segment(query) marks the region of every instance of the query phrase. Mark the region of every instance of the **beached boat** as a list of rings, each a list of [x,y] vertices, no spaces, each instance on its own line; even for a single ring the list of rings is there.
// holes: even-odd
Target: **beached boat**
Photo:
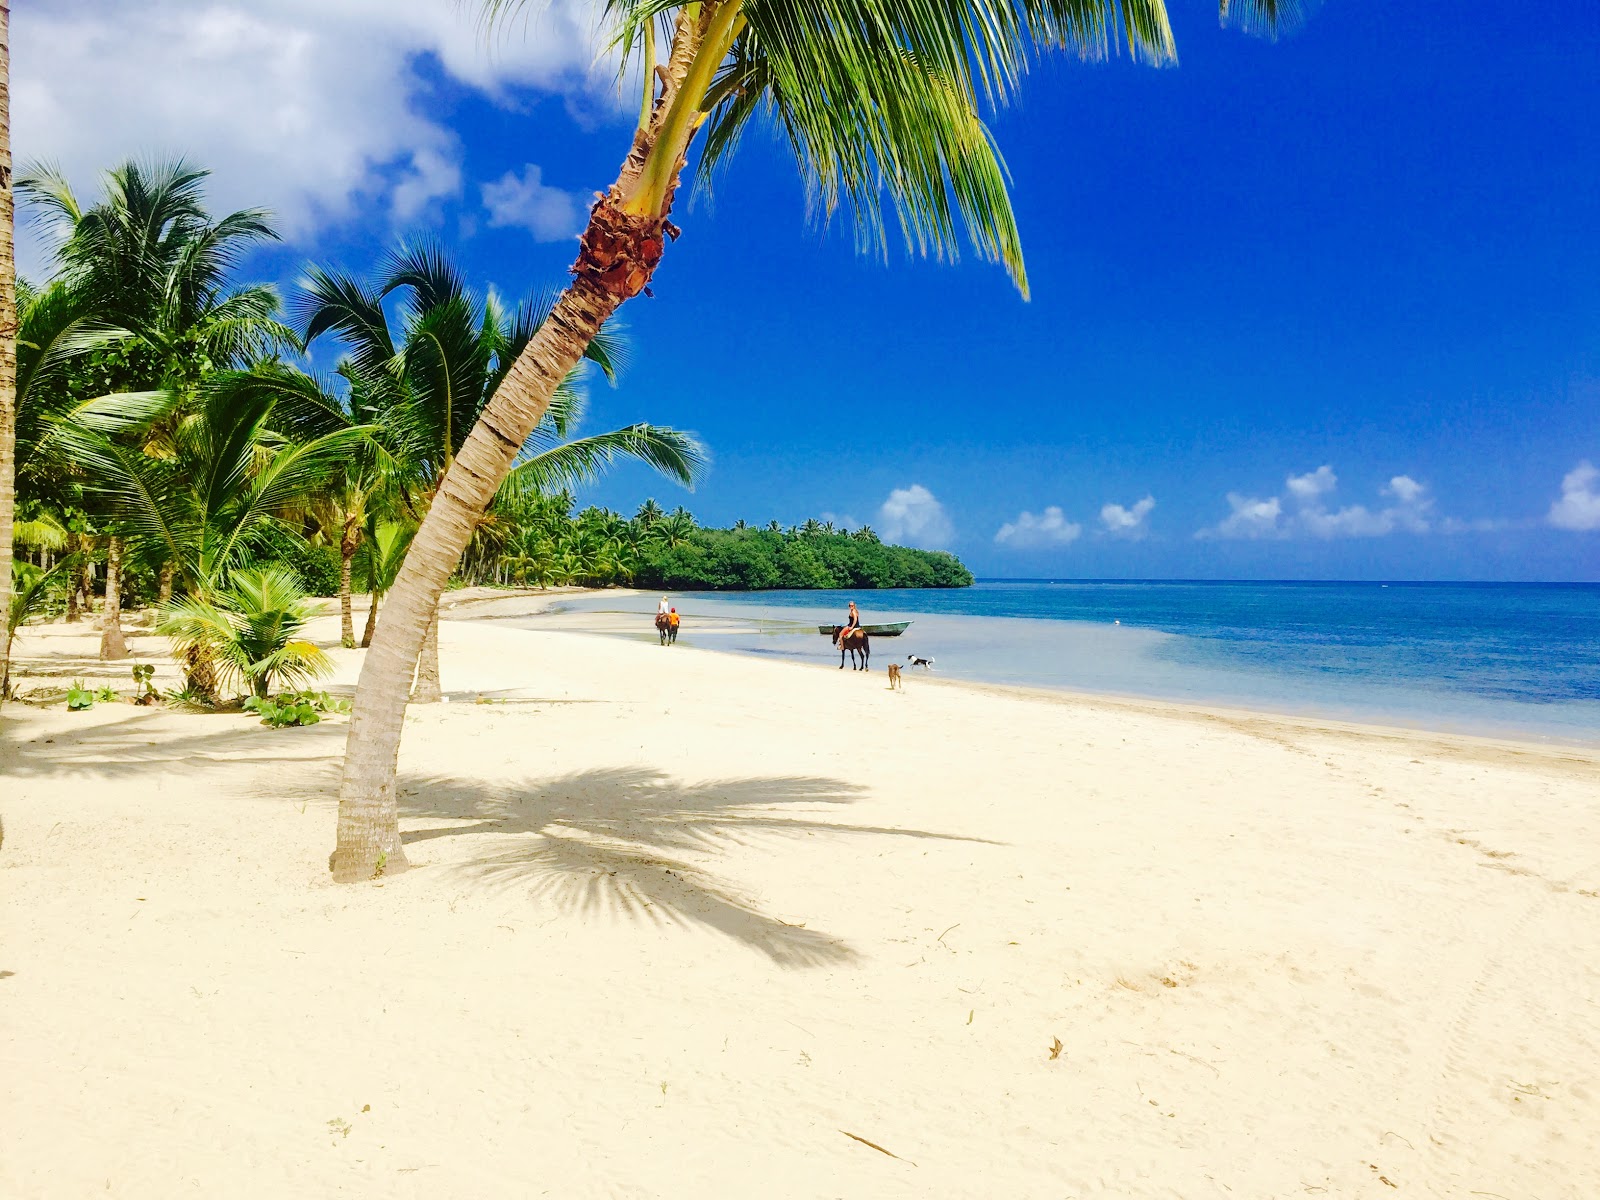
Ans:
[[[910,621],[880,624],[869,624],[862,627],[870,637],[898,637],[914,622]],[[835,637],[841,629],[843,625],[819,625],[818,630],[821,635],[831,638]]]

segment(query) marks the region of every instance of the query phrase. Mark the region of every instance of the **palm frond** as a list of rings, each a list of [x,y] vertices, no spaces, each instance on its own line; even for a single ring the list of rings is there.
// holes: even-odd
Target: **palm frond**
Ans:
[[[690,433],[641,423],[607,433],[576,439],[533,453],[513,467],[502,486],[501,495],[511,500],[537,494],[547,494],[597,479],[610,464],[621,457],[641,462],[684,485],[692,487],[709,461],[703,446]]]
[[[348,348],[354,368],[364,374],[379,375],[394,358],[396,351],[383,307],[381,294],[350,274],[311,266],[301,283],[293,311],[303,345],[308,346],[319,337],[330,332],[339,336]]]

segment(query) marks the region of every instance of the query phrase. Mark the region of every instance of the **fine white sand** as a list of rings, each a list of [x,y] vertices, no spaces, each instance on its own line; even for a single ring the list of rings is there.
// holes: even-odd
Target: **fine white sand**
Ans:
[[[412,711],[401,762],[410,873],[347,888],[327,882],[343,721],[273,732],[242,716],[196,716],[103,703],[85,714],[7,705],[0,729],[0,1195],[8,1197],[1302,1197],[1592,1198],[1600,1192],[1600,772],[1592,752],[945,684],[917,673],[891,693],[884,677],[456,619],[443,625],[443,679],[455,702]],[[88,637],[57,627],[25,635],[31,668],[88,674]],[[335,651],[348,685],[360,653]]]

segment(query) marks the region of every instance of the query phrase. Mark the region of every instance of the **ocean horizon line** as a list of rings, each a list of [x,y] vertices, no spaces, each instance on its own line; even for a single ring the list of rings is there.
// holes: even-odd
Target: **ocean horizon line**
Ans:
[[[1168,584],[1279,586],[1314,586],[1318,585],[1404,587],[1513,587],[1600,588],[1600,580],[1481,580],[1459,579],[1366,579],[1331,578],[1167,577],[1155,577],[975,576],[975,583],[1071,585],[1090,584]]]

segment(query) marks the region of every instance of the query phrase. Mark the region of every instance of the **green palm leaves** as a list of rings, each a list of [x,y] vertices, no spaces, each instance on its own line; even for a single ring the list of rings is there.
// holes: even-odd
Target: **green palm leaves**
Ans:
[[[275,683],[295,690],[332,671],[332,662],[322,650],[302,636],[305,625],[319,614],[317,604],[305,597],[293,575],[280,568],[238,571],[210,600],[192,597],[176,601],[165,612],[158,630],[172,639],[174,653],[183,659],[207,661],[220,685],[244,684],[253,696],[266,697]]]
[[[178,420],[156,453],[93,429],[79,428],[61,433],[61,439],[143,553],[154,560],[172,563],[189,590],[203,595],[221,584],[233,568],[243,563],[281,513],[324,487],[363,442],[364,430],[353,426],[303,441],[290,441],[274,428],[272,417],[277,398],[270,390],[239,387],[237,377],[226,376],[204,392],[198,409]]]
[[[698,169],[704,179],[734,150],[751,123],[760,116],[789,146],[818,216],[826,220],[842,205],[850,209],[861,246],[882,252],[887,225],[897,224],[907,245],[920,254],[953,258],[964,239],[983,259],[1003,263],[1024,295],[1027,288],[1020,238],[1008,195],[1008,173],[981,115],[1010,101],[1035,53],[1056,47],[1090,58],[1124,50],[1137,60],[1159,65],[1175,61],[1176,49],[1163,0],[709,0],[694,5],[669,0],[604,0],[605,17],[624,56],[653,61],[658,40],[695,47],[682,82],[652,121],[655,78],[649,67],[641,128],[657,136],[627,204],[634,213],[660,213],[690,141],[703,124],[706,138]],[[1300,0],[1219,0],[1224,22],[1266,33],[1297,17]],[[484,15],[492,22],[533,7],[537,0],[485,0]]]
[[[103,320],[132,331],[152,349],[157,374],[193,377],[209,367],[237,366],[279,347],[293,345],[293,334],[276,321],[277,297],[268,287],[228,288],[229,276],[248,251],[278,236],[264,210],[244,210],[213,220],[204,206],[203,185],[209,173],[179,161],[149,163],[126,162],[105,173],[102,198],[90,207],[82,204],[59,169],[49,166],[36,167],[17,180],[17,190],[30,200],[54,243],[58,279]],[[145,380],[139,386],[153,387],[157,381]]]
[[[350,382],[354,415],[372,423],[373,438],[423,508],[513,363],[548,316],[555,296],[543,293],[508,309],[493,293],[480,298],[468,287],[458,267],[436,245],[423,243],[397,249],[384,260],[375,286],[345,274],[315,269],[308,273],[297,311],[308,344],[325,333],[337,336],[348,353],[342,370]],[[618,457],[638,460],[687,485],[692,484],[705,463],[700,443],[682,431],[641,423],[599,435],[571,438],[584,410],[580,376],[576,371],[557,391],[548,410],[525,444],[501,492],[504,497],[545,494],[593,480]],[[625,361],[625,348],[615,331],[605,331],[589,345],[585,358],[612,380]],[[297,400],[295,410],[311,421],[316,400],[308,394]],[[393,328],[383,304],[395,299]]]

